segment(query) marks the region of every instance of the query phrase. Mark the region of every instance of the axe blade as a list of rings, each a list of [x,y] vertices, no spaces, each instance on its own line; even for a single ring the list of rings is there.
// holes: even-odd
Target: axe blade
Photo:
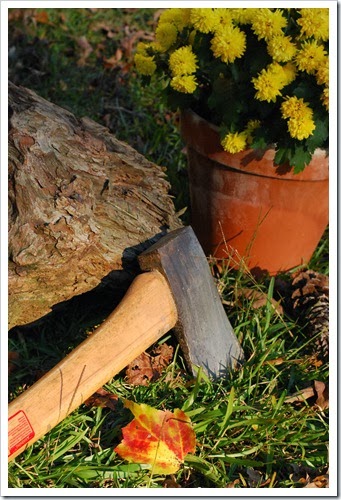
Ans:
[[[235,368],[243,361],[243,352],[225,312],[205,255],[192,228],[188,226],[169,233],[146,251],[138,257],[141,269],[147,271],[156,269],[164,275],[168,283],[177,307],[178,319],[175,329],[188,368],[193,372],[193,366],[201,367],[212,378],[222,377]]]

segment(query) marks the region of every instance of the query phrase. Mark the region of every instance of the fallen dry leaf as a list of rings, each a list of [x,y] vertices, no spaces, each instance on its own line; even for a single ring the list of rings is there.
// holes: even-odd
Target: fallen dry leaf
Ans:
[[[33,17],[35,21],[41,24],[51,24],[49,18],[48,13],[45,11],[36,11]]]
[[[303,389],[299,391],[298,391],[292,395],[285,398],[284,402],[287,403],[293,403],[305,401],[309,399],[315,395],[313,387],[307,387]]]
[[[181,488],[181,485],[177,483],[176,479],[174,475],[171,475],[171,477],[166,479],[163,483],[163,488]]]
[[[126,379],[129,384],[136,385],[148,385],[151,380],[153,380],[154,374],[151,361],[151,356],[145,352],[136,358],[133,362],[129,364],[126,370]]]
[[[262,481],[263,477],[261,473],[261,472],[258,471],[253,469],[252,467],[248,467],[247,466],[246,471],[248,478],[247,482],[249,486],[250,487],[254,488],[258,486],[259,486]]]
[[[227,484],[226,488],[233,488],[238,485],[239,485],[241,481],[239,480],[241,479],[235,479],[234,481]]]
[[[267,364],[275,366],[283,364],[285,360],[283,357],[280,357],[275,359],[269,360],[266,361]]]
[[[101,31],[105,37],[105,38],[112,39],[116,37],[120,37],[120,30],[116,28],[112,25],[103,21],[99,21],[99,22],[92,23],[91,27],[90,28],[92,32],[96,32]]]
[[[93,395],[84,402],[85,405],[91,407],[107,407],[115,411],[117,405],[118,397],[102,388],[99,388]]]
[[[324,382],[320,381],[314,381],[314,387],[317,397],[315,404],[316,407],[322,411],[328,408],[329,408],[329,389]]]
[[[79,48],[79,52],[80,56],[77,62],[77,66],[81,67],[86,65],[86,61],[89,56],[93,51],[91,44],[90,44],[85,36],[80,36],[76,41]]]
[[[275,359],[267,360],[265,362],[266,364],[273,365],[273,366],[280,365],[284,363],[293,364],[300,364],[302,363],[302,359],[301,358],[295,359],[288,359],[288,360],[284,357],[280,357]]]
[[[118,65],[122,58],[123,54],[122,50],[119,47],[116,51],[115,55],[114,55],[109,58],[103,57],[103,62],[104,68],[109,69],[115,68]]]
[[[24,16],[24,14],[23,9],[13,9],[13,8],[8,10],[8,21],[9,23],[14,22],[21,20]],[[26,11],[29,9],[25,9]]]
[[[172,359],[173,355],[173,347],[166,344],[162,344],[151,350],[150,354],[145,352],[136,358],[133,362],[129,364],[126,370],[126,378],[127,382],[133,385],[147,385],[152,381],[157,380],[161,375],[165,367],[168,366]]]
[[[172,359],[174,348],[164,343],[154,349],[153,349],[151,353],[153,357],[152,361],[153,367],[158,373],[160,375],[165,367],[169,365]]]
[[[246,288],[242,288],[236,291],[237,299],[241,299],[244,298],[252,302],[252,308],[256,309],[267,305],[269,299],[266,293],[251,289]],[[283,307],[276,300],[271,298],[270,301],[272,305],[275,310],[279,315],[283,315]]]
[[[329,407],[329,391],[327,386],[323,382],[319,381],[314,381],[314,386],[310,386],[303,389],[286,398],[284,401],[286,403],[300,403],[314,397],[315,399],[313,406],[319,411],[323,411]]]
[[[325,475],[317,476],[316,478],[307,484],[304,488],[329,488],[329,475],[327,474]]]
[[[127,27],[126,31],[127,35],[121,42],[121,46],[123,50],[125,55],[127,58],[131,57],[135,48],[137,41],[146,41],[146,42],[155,40],[152,34],[142,30],[139,30],[135,32],[130,32],[129,27]]]
[[[314,353],[308,358],[309,362],[313,367],[318,368],[323,365],[323,361],[322,360],[318,358],[318,353]]]
[[[126,407],[130,409],[134,416],[134,420],[122,429],[123,437],[123,441],[113,450],[121,456],[121,457],[130,462],[150,465],[153,473],[164,474],[173,474],[177,472],[186,455],[195,451],[196,441],[195,434],[189,417],[181,409],[175,409],[173,413],[167,410],[158,410],[145,404],[140,405],[126,399],[124,403]]]

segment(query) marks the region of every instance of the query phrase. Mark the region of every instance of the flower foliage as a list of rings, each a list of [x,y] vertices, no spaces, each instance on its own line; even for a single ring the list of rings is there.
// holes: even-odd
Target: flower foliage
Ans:
[[[273,144],[276,149],[275,163],[279,164],[288,163],[299,173],[308,164],[315,149],[328,147],[329,92],[329,8],[280,9],[258,8],[172,8],[162,12],[155,33],[155,41],[138,44],[135,56],[136,69],[150,84],[151,78],[160,77],[164,82],[164,91],[170,106],[175,109],[191,108],[199,114],[220,127],[222,147],[228,152],[235,153],[251,147],[261,149]]]

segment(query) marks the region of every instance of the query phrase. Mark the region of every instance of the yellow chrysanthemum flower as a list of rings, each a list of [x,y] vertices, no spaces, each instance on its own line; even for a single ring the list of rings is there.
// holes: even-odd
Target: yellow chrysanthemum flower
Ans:
[[[139,42],[136,47],[136,53],[141,54],[145,56],[147,56],[148,55],[147,50],[151,45],[150,43],[140,42]]]
[[[296,63],[299,70],[305,71],[309,74],[314,74],[321,64],[323,64],[326,56],[327,56],[327,52],[325,51],[323,46],[319,44],[316,40],[312,40],[303,43],[302,48],[298,52],[295,58]]]
[[[233,63],[235,59],[239,58],[244,54],[246,47],[246,34],[237,27],[233,27],[232,24],[229,26],[225,26],[217,30],[214,35],[211,41],[211,49],[213,53],[216,58],[220,58],[224,62],[229,63]]]
[[[291,96],[286,96],[283,101],[281,105],[281,110],[283,118],[287,119],[292,118],[296,118],[300,116],[310,115],[312,112],[307,103],[304,102],[303,98],[299,98],[295,96],[289,97]]]
[[[159,52],[166,52],[175,42],[177,38],[177,29],[173,24],[169,23],[159,23],[155,31],[156,46]]]
[[[149,48],[152,49],[153,52],[161,52],[161,51],[165,52],[164,48],[163,50],[162,48],[158,42],[154,40],[155,41],[150,42],[149,44]]]
[[[297,50],[296,46],[291,42],[291,37],[286,36],[282,35],[276,35],[269,40],[267,44],[267,50],[269,54],[273,59],[274,61],[281,62],[286,62],[291,60],[294,56]]]
[[[266,70],[274,76],[280,89],[289,84],[295,79],[295,68],[293,64],[289,63],[283,66],[276,62],[273,62],[267,66]]]
[[[134,61],[136,68],[137,71],[142,75],[149,76],[153,75],[156,70],[156,64],[154,61],[154,57],[146,56],[142,54],[138,53],[136,53],[134,57]]]
[[[249,120],[246,126],[246,132],[251,133],[255,130],[260,127],[261,123],[261,121],[257,119],[253,119]]]
[[[275,102],[277,97],[281,95],[280,89],[278,85],[277,81],[271,73],[267,73],[265,70],[261,70],[265,72],[255,78],[253,78],[252,81],[256,90],[255,98],[261,101]]]
[[[315,129],[315,124],[313,120],[313,112],[307,103],[304,102],[303,98],[298,98],[295,96],[290,97],[286,97],[281,106],[281,110],[283,118],[288,120],[288,130],[291,136],[292,137],[301,140],[308,138],[312,134]]]
[[[191,46],[185,46],[178,49],[171,54],[169,60],[169,66],[173,76],[178,76],[195,73],[197,67],[197,57],[193,52]]]
[[[235,9],[230,9],[232,10],[233,20],[238,24],[251,24],[255,16],[259,10],[260,9],[254,8],[233,8]]]
[[[297,20],[297,24],[301,26],[301,38],[308,38],[313,37],[317,40],[327,41],[329,37],[329,8],[304,8],[299,10],[300,15],[301,17]]]
[[[286,27],[287,23],[286,19],[283,17],[282,12],[278,9],[272,11],[267,8],[259,8],[255,14],[252,21],[252,29],[257,36],[259,40],[262,39],[268,40],[277,35],[283,35],[282,28]]]
[[[251,144],[253,140],[253,136],[254,132],[256,129],[260,128],[261,125],[261,121],[259,120],[249,120],[246,126],[245,133],[247,137],[247,143],[250,144]]]
[[[319,85],[329,85],[329,59],[327,56],[319,66],[316,71],[316,80]]]
[[[173,89],[179,92],[184,93],[192,94],[196,89],[197,85],[197,83],[194,75],[179,75],[181,76],[176,76],[172,78],[170,84]]]
[[[296,139],[301,140],[308,138],[312,134],[316,127],[314,121],[310,118],[300,119],[289,119],[287,124],[289,133],[291,137]]]
[[[290,62],[282,66],[282,71],[284,76],[283,78],[284,86],[289,84],[295,80],[297,72],[297,70],[296,65]]]
[[[159,24],[168,23],[172,23],[180,33],[185,27],[190,25],[190,21],[191,9],[189,8],[172,8],[166,10],[162,12],[159,18]]]
[[[327,87],[323,89],[323,92],[321,98],[323,104],[328,111],[329,109],[329,87]]]
[[[277,97],[281,95],[280,91],[287,83],[287,77],[281,65],[277,63],[272,63],[266,68],[264,68],[258,76],[251,79],[256,91],[255,98],[261,101],[275,102]]]
[[[203,33],[207,33],[211,32],[215,28],[217,20],[214,11],[210,8],[191,8],[190,20],[193,25],[195,29]]]
[[[230,132],[225,136],[221,142],[221,144],[224,150],[232,154],[234,154],[244,150],[247,146],[247,135],[245,132],[237,133],[239,132],[234,133]]]
[[[222,147],[223,146],[224,150],[230,153],[234,154],[244,150],[247,146],[247,136],[245,132],[229,132],[224,138],[221,142]]]
[[[232,24],[232,11],[235,9],[221,8],[214,8],[214,13],[216,17],[216,26],[228,26]]]

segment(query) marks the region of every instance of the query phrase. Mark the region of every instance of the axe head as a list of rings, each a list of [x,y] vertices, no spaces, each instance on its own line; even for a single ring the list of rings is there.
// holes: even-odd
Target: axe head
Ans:
[[[169,233],[146,251],[138,257],[141,269],[146,271],[157,270],[164,275],[168,283],[177,307],[178,317],[178,322],[175,328],[180,346],[189,369],[194,372],[196,367],[201,367],[210,378],[224,377],[243,361],[243,351],[237,340],[223,307],[212,275],[204,253],[191,227],[187,226]]]

